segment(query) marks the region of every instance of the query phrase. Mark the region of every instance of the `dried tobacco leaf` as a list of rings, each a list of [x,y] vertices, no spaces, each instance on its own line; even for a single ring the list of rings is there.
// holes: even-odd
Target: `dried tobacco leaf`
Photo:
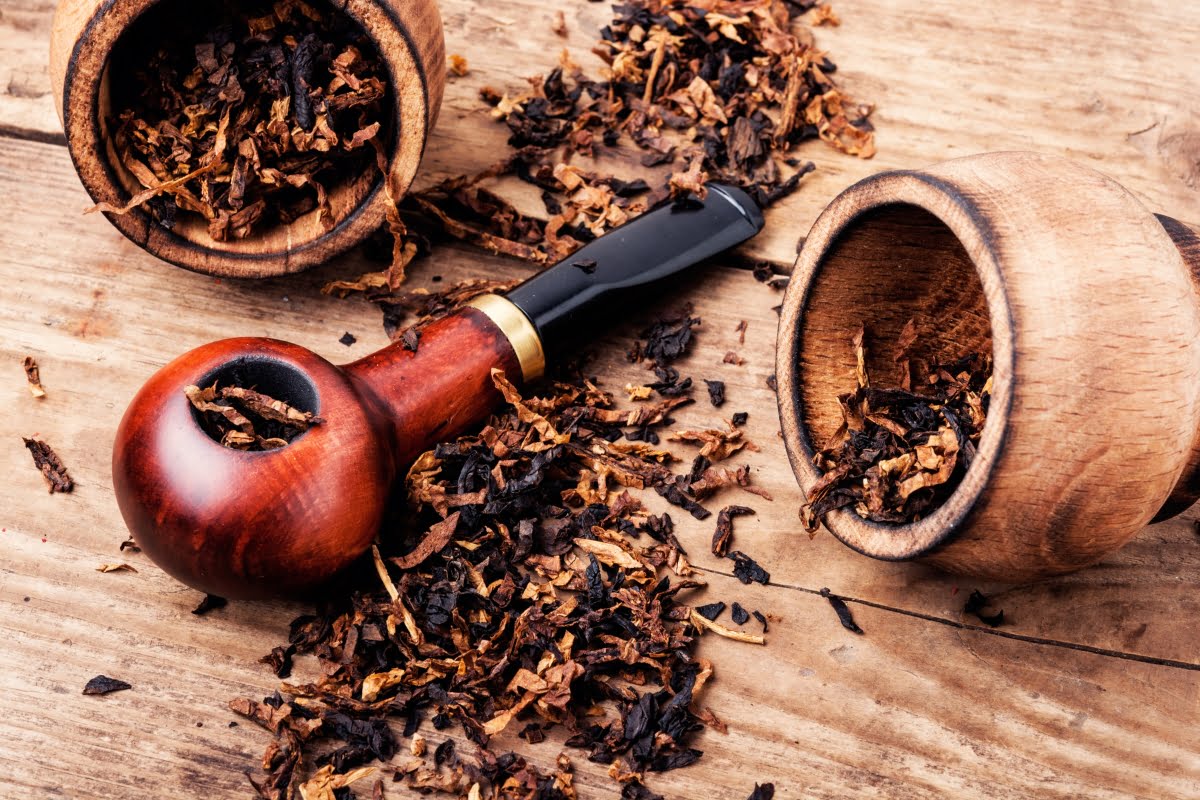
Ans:
[[[347,331],[337,340],[343,345],[349,347],[356,343],[357,339],[354,335]]]
[[[731,505],[723,508],[719,511],[716,529],[712,539],[711,548],[713,554],[719,557],[727,556],[733,533],[733,517],[743,515],[751,515],[756,513],[754,509],[745,506]]]
[[[740,551],[734,551],[729,553],[727,557],[734,561],[733,575],[744,584],[755,582],[765,585],[770,582],[770,574],[753,559]]]
[[[738,625],[742,625],[749,621],[750,615],[739,603],[734,602],[731,609],[731,618],[734,623]]]
[[[139,572],[134,567],[127,563],[105,563],[96,568],[96,571],[104,573],[109,573],[122,571],[126,571],[135,573]]]
[[[752,613],[755,618],[761,623],[763,630],[763,634],[767,633],[769,627],[767,617],[757,610],[754,610]]]
[[[725,403],[725,385],[723,381],[705,379],[705,383],[709,394],[711,404],[715,407],[719,407]]]
[[[108,677],[104,675],[98,675],[88,681],[82,692],[85,695],[103,695],[119,691],[132,689],[132,685],[124,681]]]
[[[991,394],[992,358],[975,352],[944,364],[931,363],[912,355],[918,334],[911,319],[901,332],[897,348],[904,378],[902,387],[881,389],[872,386],[866,367],[866,332],[861,328],[853,342],[858,368],[858,388],[838,398],[843,418],[842,426],[813,459],[824,475],[810,491],[800,514],[807,531],[815,531],[824,515],[838,508],[850,507],[860,516],[871,521],[902,524],[917,521],[932,512],[952,493],[972,461],[983,430]]]
[[[211,611],[226,607],[229,601],[225,598],[211,594],[207,594],[191,613],[198,616],[204,615]]]
[[[50,446],[43,441],[22,437],[24,444],[31,454],[35,465],[47,482],[49,493],[68,493],[73,490],[74,484],[61,460]]]
[[[350,17],[323,1],[221,0],[201,8],[184,2],[160,3],[134,22],[112,57],[113,114],[109,120],[114,150],[125,171],[144,188],[120,208],[103,202],[95,208],[119,215],[141,207],[169,230],[190,217],[200,221],[216,241],[248,238],[275,224],[288,223],[314,210],[325,227],[334,224],[328,195],[335,186],[375,170],[375,150],[369,145],[388,136],[387,74],[370,38]]]
[[[219,387],[215,384],[205,389],[192,385],[184,387],[184,393],[197,413],[201,426],[213,439],[230,448],[252,451],[270,450],[285,446],[310,427],[321,424],[325,421],[312,413],[295,408],[286,403],[254,390],[236,386]]]
[[[702,616],[710,621],[715,621],[724,611],[727,606],[724,602],[719,601],[707,605],[695,607],[695,611]]]
[[[763,645],[767,642],[763,636],[730,629],[714,621],[710,621],[693,610],[692,615],[692,621],[702,629],[711,631],[723,637],[746,643]]]
[[[658,366],[666,366],[681,357],[687,350],[692,340],[692,329],[702,323],[698,317],[691,317],[689,309],[678,315],[665,317],[655,322],[652,326],[640,334],[645,341],[640,347],[641,357],[651,360]]]
[[[827,599],[837,614],[840,624],[846,629],[857,634],[863,634],[864,632],[855,621],[849,608],[842,598],[834,594],[827,588],[822,588],[819,593]]]
[[[756,783],[753,791],[747,800],[773,800],[775,793],[775,787],[773,783],[765,783],[760,785]]]
[[[977,590],[973,590],[964,606],[964,613],[972,614],[984,623],[993,628],[1001,626],[1005,623],[1005,615],[1003,609],[994,614],[986,614],[982,612],[990,603],[989,598]]]
[[[296,619],[291,637],[264,660],[279,672],[298,654],[314,654],[321,665],[316,683],[284,686],[271,699],[234,701],[234,710],[260,723],[277,737],[266,755],[262,796],[282,797],[328,765],[328,780],[400,751],[399,737],[412,737],[424,723],[440,730],[456,724],[478,749],[468,755],[443,744],[434,750],[432,768],[417,760],[397,767],[396,779],[415,789],[481,797],[572,796],[570,761],[561,760],[547,776],[514,755],[487,750],[491,738],[509,730],[534,743],[557,725],[568,729],[568,744],[625,777],[686,766],[702,755],[688,741],[710,716],[699,711],[693,700],[713,672],[710,664],[694,655],[700,628],[758,644],[762,637],[717,626],[679,600],[679,594],[700,586],[678,544],[669,515],[650,515],[639,501],[618,486],[685,488],[710,466],[699,459],[690,475],[674,476],[665,466],[671,454],[619,436],[665,414],[670,405],[646,413],[617,411],[612,397],[587,381],[553,384],[547,397],[525,397],[497,370],[492,378],[508,402],[479,434],[440,444],[417,460],[407,479],[411,515],[399,536],[384,536],[374,562],[382,589],[329,598],[317,615]]]
[[[790,155],[801,142],[818,138],[843,151],[868,158],[875,152],[869,107],[848,102],[831,79],[836,68],[801,17],[812,5],[798,0],[717,1],[698,5],[679,0],[634,0],[614,6],[614,19],[602,29],[596,51],[608,63],[601,81],[587,75],[563,53],[558,65],[532,80],[528,89],[511,95],[484,86],[479,96],[510,132],[510,154],[475,174],[454,176],[423,191],[409,193],[389,210],[388,227],[393,239],[389,269],[325,286],[328,292],[363,292],[383,308],[389,337],[400,327],[395,311],[410,300],[399,292],[407,265],[447,237],[539,264],[557,263],[588,242],[648,210],[691,191],[703,195],[707,179],[740,185],[764,207],[792,193],[814,165]],[[642,166],[668,165],[650,181],[589,171],[572,158],[631,145],[643,151]],[[513,176],[540,190],[548,219],[528,215],[481,184],[502,176]],[[466,72],[466,61],[451,56],[451,72]],[[818,24],[831,18],[817,14],[808,24]],[[649,356],[665,367],[671,357]]]
[[[30,392],[34,398],[40,398],[44,397],[46,393],[40,381],[40,372],[39,367],[35,359],[31,356],[26,356],[23,361],[23,366]]]
[[[728,458],[744,449],[755,451],[759,448],[745,438],[744,431],[731,425],[728,430],[711,429],[699,430],[685,430],[674,433],[670,436],[671,440],[701,444],[700,455],[712,461],[720,461]]]

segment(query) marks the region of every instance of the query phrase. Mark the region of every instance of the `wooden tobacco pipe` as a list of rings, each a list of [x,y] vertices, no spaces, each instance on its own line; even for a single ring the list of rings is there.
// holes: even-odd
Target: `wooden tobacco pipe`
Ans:
[[[710,184],[706,199],[657,209],[592,242],[565,261],[525,281],[505,296],[485,295],[423,329],[415,353],[398,342],[341,368],[304,348],[272,339],[238,338],[211,343],[184,354],[158,371],[135,396],[119,427],[114,444],[113,477],[119,508],[138,545],[162,568],[185,584],[221,596],[243,598],[298,594],[326,581],[364,553],[376,536],[394,481],[421,452],[480,424],[501,400],[489,374],[496,367],[517,384],[531,382],[543,374],[546,356],[561,350],[598,307],[625,300],[757,234],[764,221],[754,202],[738,189]],[[250,387],[324,419],[282,448],[251,453],[222,446],[201,428],[183,388],[211,384]]]
[[[900,386],[897,341],[907,321],[914,320],[925,358],[947,361],[973,351],[992,352],[994,363],[992,400],[976,455],[954,492],[931,515],[905,526],[868,522],[849,508],[830,512],[823,521],[833,534],[860,553],[887,560],[919,559],[952,571],[996,580],[1015,581],[1062,573],[1095,563],[1151,522],[1181,512],[1200,496],[1200,316],[1196,287],[1200,276],[1200,236],[1174,219],[1154,215],[1115,181],[1066,159],[1023,153],[993,153],[950,161],[928,169],[882,173],[854,185],[834,200],[815,223],[802,248],[782,307],[777,356],[778,395],[783,433],[794,472],[806,492],[821,478],[812,457],[842,422],[837,396],[854,387],[856,359],[851,341],[861,324],[868,333],[868,372],[880,386]]]

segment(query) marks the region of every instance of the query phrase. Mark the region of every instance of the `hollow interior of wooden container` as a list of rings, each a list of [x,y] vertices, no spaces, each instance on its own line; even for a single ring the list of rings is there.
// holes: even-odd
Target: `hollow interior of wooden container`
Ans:
[[[906,203],[881,206],[859,216],[840,233],[821,260],[809,290],[801,320],[801,337],[797,360],[797,384],[801,389],[800,415],[811,446],[820,450],[843,422],[837,397],[856,388],[854,338],[860,326],[864,327],[868,369],[872,385],[881,388],[900,387],[902,374],[897,342],[909,319],[915,322],[917,339],[909,354],[931,361],[949,361],[972,352],[992,352],[992,332],[982,284],[963,245],[945,224],[930,212]]]
[[[290,221],[260,221],[245,238],[218,240],[210,235],[207,220],[200,215],[180,209],[170,230],[172,234],[201,248],[251,256],[286,252],[330,234],[343,222],[351,218],[381,185],[383,176],[373,158],[364,158],[354,173],[323,181],[331,214],[327,221],[322,222],[318,207]],[[114,43],[105,65],[98,100],[101,130],[109,166],[114,177],[128,194],[127,200],[145,189],[124,164],[116,148],[113,135],[119,122],[115,115],[121,111],[115,107],[114,91],[136,91],[140,83],[134,71],[145,66],[129,57],[130,52],[142,51],[147,44],[175,34],[181,25],[190,25],[198,40],[205,25],[210,28],[221,24],[222,3],[203,0],[159,0],[129,25]],[[391,92],[382,103],[388,118],[378,137],[391,150],[395,144],[393,132],[399,125]],[[347,13],[322,0],[306,0],[330,16]],[[150,215],[152,225],[160,224],[146,209],[136,208],[128,213]],[[235,150],[238,144],[231,141],[229,147]],[[359,24],[351,17],[351,24]]]

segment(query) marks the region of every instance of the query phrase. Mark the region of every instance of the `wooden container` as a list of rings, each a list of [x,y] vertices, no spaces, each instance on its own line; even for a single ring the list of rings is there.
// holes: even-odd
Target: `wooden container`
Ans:
[[[1181,223],[1150,213],[1117,182],[1065,159],[1022,153],[995,153],[955,160],[925,170],[889,172],[866,179],[839,195],[814,224],[797,262],[781,313],[777,369],[782,429],[794,472],[806,492],[820,478],[812,457],[841,422],[836,396],[855,387],[854,333],[862,323],[868,331],[869,370],[876,385],[900,385],[894,344],[903,325],[913,318],[930,357],[954,358],[971,351],[990,350],[994,358],[994,392],[976,458],[949,499],[926,518],[905,526],[867,522],[849,508],[826,515],[825,526],[848,546],[878,559],[926,561],[953,572],[1011,582],[1071,571],[1094,563],[1129,540],[1151,520],[1182,511],[1200,496],[1200,308],[1194,283],[1200,275],[1200,237]]]
[[[389,201],[379,169],[373,167],[328,189],[333,216],[332,227],[322,225],[315,210],[290,223],[256,231],[244,240],[217,241],[211,237],[202,221],[180,220],[170,232],[141,209],[108,217],[128,238],[160,258],[195,271],[228,277],[257,278],[293,273],[322,262],[359,242],[382,224]],[[53,22],[50,67],[55,99],[75,167],[92,200],[120,206],[142,188],[120,163],[109,140],[110,94],[110,60],[132,23],[161,0],[60,0]],[[393,198],[402,197],[412,182],[439,109],[445,81],[445,56],[441,21],[435,0],[346,0],[337,4],[341,12],[353,18],[373,41],[385,65],[391,87],[392,119],[387,180]]]

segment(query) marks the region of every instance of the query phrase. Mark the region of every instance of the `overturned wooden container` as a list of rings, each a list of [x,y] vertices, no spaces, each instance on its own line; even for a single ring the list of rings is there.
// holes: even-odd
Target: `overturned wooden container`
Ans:
[[[805,241],[782,307],[777,368],[781,425],[794,472],[806,493],[820,477],[812,456],[842,422],[837,396],[855,386],[854,334],[862,324],[868,332],[868,369],[880,385],[900,385],[894,344],[907,320],[915,320],[926,358],[949,359],[980,350],[994,354],[993,394],[977,455],[947,501],[922,520],[906,525],[871,523],[847,508],[825,515],[825,527],[851,548],[880,560],[922,560],[952,572],[1011,582],[1067,572],[1095,563],[1139,532],[1147,523],[1183,511],[1200,496],[1200,235],[1173,219],[1154,215],[1116,181],[1065,159],[1024,153],[994,153],[950,161],[929,169],[878,174],[847,189],[822,213]]]
[[[359,242],[383,224],[390,194],[398,200],[411,186],[439,109],[445,81],[444,38],[436,0],[346,0],[332,4],[361,28],[374,45],[384,65],[390,83],[387,178],[373,165],[328,187],[331,219],[323,224],[315,210],[242,239],[219,241],[212,237],[202,219],[180,219],[169,231],[143,209],[106,216],[124,235],[154,255],[190,270],[227,277],[260,278],[297,272],[329,259]],[[112,85],[127,76],[112,75],[113,57],[134,40],[156,34],[146,26],[144,16],[169,2],[194,7],[213,0],[60,0],[54,19],[51,40],[51,77],[55,99],[76,171],[93,200],[120,207],[143,188],[120,161],[110,137]]]

